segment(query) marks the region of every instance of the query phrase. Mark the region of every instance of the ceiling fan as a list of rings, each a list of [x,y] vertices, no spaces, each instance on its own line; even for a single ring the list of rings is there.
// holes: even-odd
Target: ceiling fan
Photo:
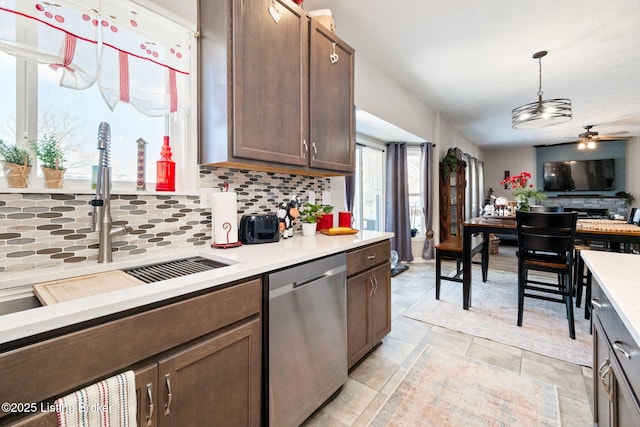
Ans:
[[[592,128],[597,125],[588,125],[584,126],[585,132],[579,134],[578,147],[579,150],[590,150],[596,148],[596,141],[613,140],[621,139],[615,135],[617,135],[629,133],[626,131],[614,132],[609,134],[601,135],[596,131],[592,131]]]

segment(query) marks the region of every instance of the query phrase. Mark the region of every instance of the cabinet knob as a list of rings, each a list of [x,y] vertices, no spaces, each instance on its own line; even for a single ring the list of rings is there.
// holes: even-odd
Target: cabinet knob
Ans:
[[[303,155],[302,157],[306,159],[308,151],[308,145],[305,138],[304,140],[303,138]]]
[[[603,305],[598,298],[592,298],[591,301],[592,306],[598,309],[602,309]]]
[[[312,142],[313,153],[312,158],[314,160],[316,159],[317,151],[318,153],[317,147],[315,142]]]

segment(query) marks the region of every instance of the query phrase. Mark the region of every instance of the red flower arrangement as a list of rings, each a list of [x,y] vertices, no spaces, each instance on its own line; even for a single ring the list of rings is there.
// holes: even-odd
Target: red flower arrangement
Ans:
[[[523,171],[519,175],[507,176],[504,180],[500,182],[500,185],[506,185],[513,189],[517,189],[526,188],[528,181],[531,177],[531,174]],[[527,187],[533,188],[532,183]]]
[[[547,198],[547,197],[542,191],[535,189],[532,184],[528,184],[528,180],[531,178],[531,174],[523,171],[519,175],[509,176],[500,182],[500,185],[505,185],[511,188],[515,197],[518,202],[519,209],[526,210],[530,209],[528,202],[529,199],[532,198],[539,202]]]
[[[303,2],[303,0],[293,0],[294,2],[295,3],[299,5],[301,5]]]

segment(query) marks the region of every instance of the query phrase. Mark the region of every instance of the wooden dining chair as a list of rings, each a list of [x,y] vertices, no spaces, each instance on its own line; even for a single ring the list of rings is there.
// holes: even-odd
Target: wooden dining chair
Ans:
[[[435,297],[438,301],[440,297],[441,280],[451,281],[461,283],[463,282],[462,273],[463,241],[462,236],[453,236],[435,246],[436,258],[436,288]],[[483,282],[487,282],[488,268],[488,249],[484,251],[484,241],[483,236],[473,236],[471,240],[471,259],[477,254],[481,252],[481,269]],[[442,273],[442,261],[446,259],[456,261],[456,270],[453,276]]]
[[[577,220],[577,212],[553,213],[549,212],[541,213],[516,211],[518,246],[518,326],[522,326],[525,297],[555,302],[565,303],[570,337],[575,340],[575,331],[573,309],[573,285],[572,281],[575,231]],[[551,273],[549,277],[529,276],[532,271]]]

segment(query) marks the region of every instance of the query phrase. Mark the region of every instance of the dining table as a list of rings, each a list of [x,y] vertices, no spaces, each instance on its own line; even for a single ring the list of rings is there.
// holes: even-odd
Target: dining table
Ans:
[[[483,240],[482,257],[489,257],[489,244],[490,234],[517,234],[517,227],[515,216],[483,216],[469,219],[462,223],[463,245],[462,261],[463,265],[463,309],[468,310],[471,305],[472,287],[472,255],[471,248],[472,236],[482,232]],[[599,241],[621,245],[625,252],[632,252],[632,244],[640,244],[640,225],[630,224],[623,220],[579,218],[576,228],[575,238],[584,241]]]

